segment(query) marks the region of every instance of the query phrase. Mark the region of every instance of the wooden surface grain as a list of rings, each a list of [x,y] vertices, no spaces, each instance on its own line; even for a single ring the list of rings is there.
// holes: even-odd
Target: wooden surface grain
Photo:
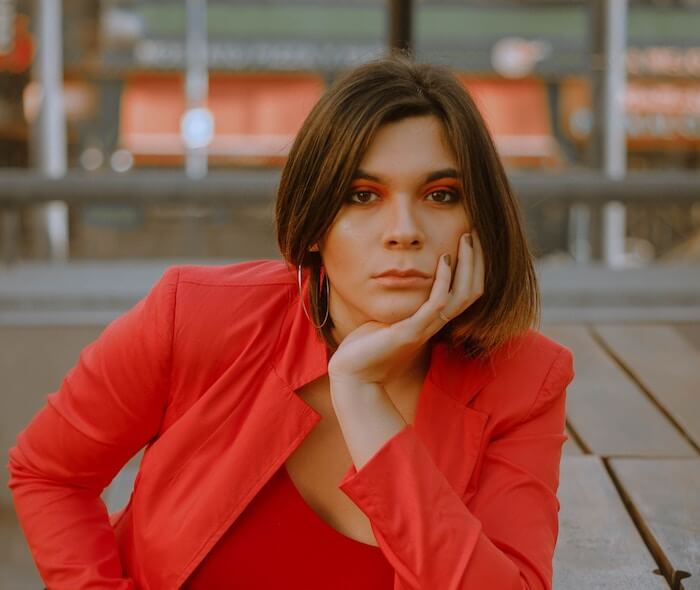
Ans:
[[[700,590],[700,457],[679,459],[636,459],[622,458],[610,460],[612,472],[621,485],[623,497],[630,509],[631,514],[656,559],[674,585],[680,584],[686,590]]]
[[[617,359],[637,382],[641,384],[661,409],[665,411],[694,445],[696,449],[700,448],[700,364],[700,352],[685,338],[670,326],[650,324],[648,325],[595,325],[595,331],[609,349],[610,355]]]
[[[560,531],[554,563],[554,588],[565,590],[585,589],[606,590],[632,589],[637,590],[668,590],[669,586],[664,577],[654,573],[657,566],[612,483],[600,457],[590,456],[565,457],[562,462],[558,497],[560,501]]]
[[[604,456],[693,456],[697,453],[688,441],[619,365],[596,341],[588,328],[581,325],[554,325],[545,328],[544,333],[570,348],[574,357],[575,378],[569,387],[567,397],[567,414],[569,423],[593,454]]]

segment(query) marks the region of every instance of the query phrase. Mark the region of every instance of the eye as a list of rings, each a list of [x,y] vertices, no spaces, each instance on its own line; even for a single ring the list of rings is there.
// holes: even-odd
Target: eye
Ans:
[[[458,194],[453,191],[442,189],[436,190],[429,193],[427,199],[437,202],[442,203],[454,202],[458,200]],[[430,197],[434,197],[432,200]]]
[[[356,191],[351,193],[348,197],[348,202],[363,204],[371,202],[376,199],[372,197],[377,197],[376,193],[369,191],[364,190],[360,191]]]

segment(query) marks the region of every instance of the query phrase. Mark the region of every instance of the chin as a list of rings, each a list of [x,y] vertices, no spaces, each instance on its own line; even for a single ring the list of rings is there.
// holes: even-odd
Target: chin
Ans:
[[[368,315],[376,321],[388,324],[392,324],[407,318],[414,314],[427,299],[427,296],[406,296],[402,297],[392,297],[387,301],[368,309]]]

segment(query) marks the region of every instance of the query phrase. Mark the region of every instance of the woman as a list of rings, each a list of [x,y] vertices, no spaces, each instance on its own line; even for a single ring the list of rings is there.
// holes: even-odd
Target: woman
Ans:
[[[539,312],[536,278],[515,201],[492,142],[475,105],[448,70],[395,57],[364,64],[343,76],[315,105],[293,144],[279,187],[276,216],[278,239],[284,261],[255,261],[218,267],[180,266],[170,268],[142,301],[114,322],[87,349],[10,451],[11,484],[18,514],[39,569],[49,589],[354,588],[448,590],[551,589],[552,561],[558,530],[556,493],[565,420],[565,389],[573,377],[571,352],[532,329]],[[128,459],[146,447],[128,506],[109,516],[99,495]]]

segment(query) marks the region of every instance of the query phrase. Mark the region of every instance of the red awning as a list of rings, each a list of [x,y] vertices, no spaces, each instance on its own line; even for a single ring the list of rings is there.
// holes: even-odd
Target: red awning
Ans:
[[[494,138],[498,152],[505,160],[525,158],[540,160],[556,159],[558,154],[558,144],[552,133],[545,85],[542,81],[534,79],[521,79],[515,80],[495,78],[475,78],[463,75],[459,79],[472,95]]]
[[[297,132],[309,112],[324,90],[323,79],[310,75],[289,75],[221,74],[210,77],[208,108],[212,111],[215,122],[215,136],[208,150],[212,161],[218,158],[242,160],[251,158],[274,161],[285,158]],[[140,74],[126,79],[121,104],[120,141],[122,147],[132,152],[137,159],[166,162],[174,157],[181,158],[185,152],[180,133],[180,119],[185,110],[184,84],[181,75]]]
[[[627,148],[631,151],[657,151],[672,152],[697,150],[700,143],[700,84],[692,80],[649,80],[628,80],[626,84],[625,100]],[[561,98],[561,127],[573,142],[584,144],[589,140],[592,104],[590,84],[586,79],[569,78],[562,83]]]
[[[215,133],[209,152],[211,161],[251,161],[267,163],[283,163],[299,128],[325,89],[323,78],[309,74],[215,74],[210,77],[209,106],[215,118]],[[558,144],[552,135],[544,84],[537,80],[478,79],[460,75],[461,80],[474,97],[494,136],[497,148],[506,162],[514,164],[546,165],[558,162]],[[138,163],[177,163],[183,158],[184,148],[179,129],[180,119],[185,109],[184,84],[181,75],[138,74],[126,79],[122,98],[120,130],[121,146],[133,153]]]

